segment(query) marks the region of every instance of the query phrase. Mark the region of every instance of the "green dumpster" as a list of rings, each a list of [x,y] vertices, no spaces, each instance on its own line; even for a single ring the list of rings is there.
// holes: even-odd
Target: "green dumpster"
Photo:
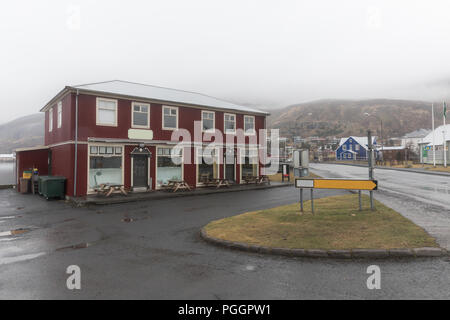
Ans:
[[[52,198],[56,198],[65,199],[65,184],[66,178],[59,176],[40,176],[38,182],[38,192],[47,199]]]

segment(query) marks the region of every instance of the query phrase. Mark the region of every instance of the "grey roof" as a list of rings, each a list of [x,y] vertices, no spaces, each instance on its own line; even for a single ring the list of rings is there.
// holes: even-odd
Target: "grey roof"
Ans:
[[[263,114],[267,115],[267,112],[222,100],[206,95],[198,93],[174,89],[119,80],[110,81],[88,84],[67,87],[70,88],[108,94],[114,94],[124,96],[147,99],[155,100],[163,102],[169,102],[185,104],[195,106],[201,106],[227,110]]]
[[[412,132],[405,134],[403,138],[423,138],[428,135],[431,131],[432,130],[424,129],[419,129]]]

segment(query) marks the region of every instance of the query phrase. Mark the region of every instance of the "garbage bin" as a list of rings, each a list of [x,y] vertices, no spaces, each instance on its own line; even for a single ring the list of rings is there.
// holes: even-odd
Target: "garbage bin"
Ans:
[[[30,179],[26,178],[20,178],[20,188],[19,192],[23,194],[31,192],[30,191]]]
[[[39,193],[47,199],[53,198],[57,198],[64,199],[65,195],[65,184],[66,178],[59,176],[39,176],[38,189]]]

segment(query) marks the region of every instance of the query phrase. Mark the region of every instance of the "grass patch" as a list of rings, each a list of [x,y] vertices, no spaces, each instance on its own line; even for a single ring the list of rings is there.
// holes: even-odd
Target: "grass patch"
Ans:
[[[315,215],[311,214],[310,201],[305,202],[305,213],[299,214],[299,203],[269,209],[246,213],[212,222],[205,227],[207,234],[215,238],[270,247],[314,249],[379,249],[429,247],[438,247],[435,239],[431,237],[421,228],[395,211],[375,200],[376,212],[363,207],[363,211],[358,211],[358,195],[353,195],[336,196],[314,200]],[[368,196],[363,195],[363,205],[368,206],[369,200]]]

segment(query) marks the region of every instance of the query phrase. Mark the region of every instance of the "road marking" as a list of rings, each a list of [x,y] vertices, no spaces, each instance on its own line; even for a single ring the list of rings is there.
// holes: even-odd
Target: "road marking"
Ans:
[[[13,235],[12,234],[12,232],[11,231],[8,231],[4,232],[0,232],[0,237],[7,236]]]

